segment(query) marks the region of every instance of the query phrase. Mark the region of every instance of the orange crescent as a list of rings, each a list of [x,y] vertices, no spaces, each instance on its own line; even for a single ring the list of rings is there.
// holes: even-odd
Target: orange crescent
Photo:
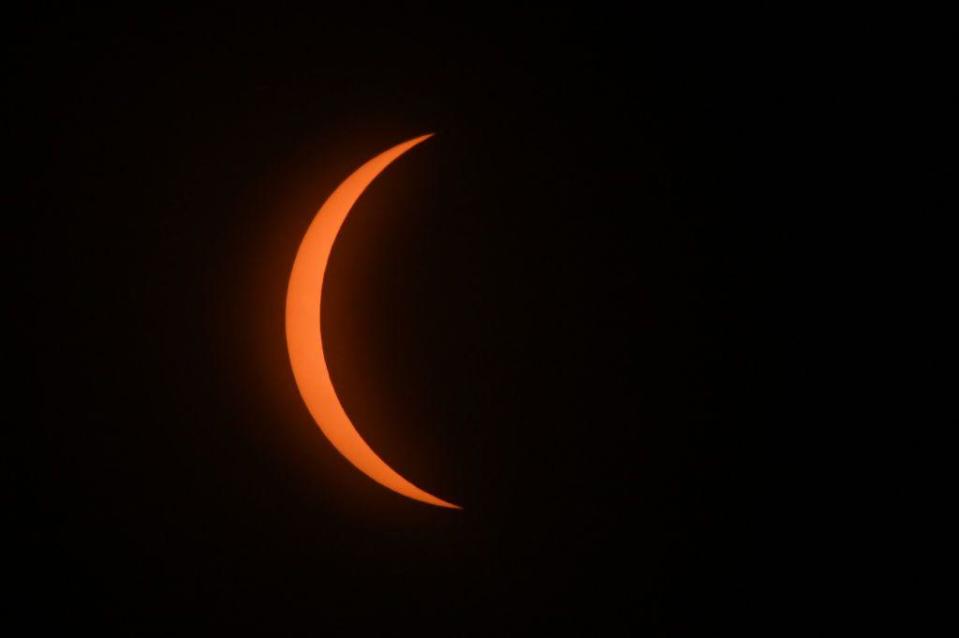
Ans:
[[[334,242],[345,219],[354,204],[371,182],[391,163],[411,148],[432,136],[428,133],[397,145],[371,159],[352,174],[333,192],[316,214],[300,245],[291,271],[286,302],[286,336],[291,365],[299,391],[310,413],[324,434],[338,451],[357,468],[378,483],[409,498],[440,507],[462,509],[457,505],[441,500],[416,486],[392,469],[368,446],[350,421],[336,394],[325,359],[320,325],[322,288],[326,269]]]

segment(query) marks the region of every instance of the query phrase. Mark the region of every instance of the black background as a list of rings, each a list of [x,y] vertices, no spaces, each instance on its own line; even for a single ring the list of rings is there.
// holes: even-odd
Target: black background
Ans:
[[[24,466],[12,484],[24,509],[21,595],[34,623],[158,633],[517,635],[556,624],[586,634],[710,635],[764,630],[777,594],[776,553],[767,546],[771,453],[760,411],[764,373],[756,356],[768,294],[760,262],[772,200],[763,200],[769,74],[757,45],[679,31],[666,37],[655,19],[558,10],[488,15],[296,13],[269,8],[261,12],[117,13],[81,9],[19,16],[8,39],[17,184],[15,253],[26,299],[15,318],[28,350]],[[356,471],[323,439],[298,395],[286,355],[283,322],[285,286],[298,243],[320,203],[353,169],[382,150],[428,131],[437,135],[392,165],[357,202],[335,245],[324,292],[324,333],[332,375],[345,408],[373,449],[411,481],[466,508],[460,512],[432,508],[391,493]]]

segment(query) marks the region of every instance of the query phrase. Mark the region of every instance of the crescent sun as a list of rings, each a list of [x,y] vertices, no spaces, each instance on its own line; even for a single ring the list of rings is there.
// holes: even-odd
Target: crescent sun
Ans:
[[[354,204],[368,186],[385,168],[411,148],[432,136],[426,134],[396,145],[363,164],[334,191],[318,211],[301,242],[292,267],[286,301],[286,336],[291,365],[298,389],[311,415],[323,433],[340,453],[357,468],[378,483],[406,497],[436,506],[457,509],[462,508],[432,495],[410,482],[385,463],[367,444],[353,425],[337,397],[326,362],[322,342],[320,311],[324,276],[334,242],[345,219]]]

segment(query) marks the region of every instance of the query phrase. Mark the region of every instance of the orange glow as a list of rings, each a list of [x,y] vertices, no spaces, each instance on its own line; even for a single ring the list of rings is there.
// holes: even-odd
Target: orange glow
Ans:
[[[343,456],[369,477],[388,488],[412,499],[442,507],[461,509],[456,505],[442,500],[422,490],[397,473],[373,452],[357,431],[342,407],[334,390],[325,359],[321,336],[320,311],[324,275],[333,245],[342,224],[354,204],[371,182],[392,162],[412,147],[429,138],[431,133],[404,142],[378,155],[359,168],[336,189],[319,210],[304,236],[294,262],[289,283],[286,307],[286,331],[289,354],[296,383],[309,411],[323,433]]]

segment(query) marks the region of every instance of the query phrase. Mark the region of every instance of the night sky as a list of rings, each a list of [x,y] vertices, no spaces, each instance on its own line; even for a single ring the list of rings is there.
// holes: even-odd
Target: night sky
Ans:
[[[14,277],[24,299],[13,319],[27,354],[23,413],[13,431],[26,434],[12,484],[18,506],[18,606],[35,626],[89,627],[129,635],[521,635],[556,626],[583,635],[738,635],[768,629],[779,550],[766,542],[770,498],[767,423],[759,418],[765,372],[756,358],[769,289],[757,260],[775,203],[754,190],[766,167],[762,60],[738,40],[665,33],[655,19],[567,10],[487,15],[285,12],[267,3],[261,12],[119,13],[83,9],[26,13],[8,24],[9,131],[16,154],[13,233]],[[332,377],[346,411],[375,452],[418,486],[466,508],[460,512],[430,507],[390,492],[356,470],[328,444],[303,405],[288,363],[283,322],[286,284],[299,241],[320,204],[351,171],[380,151],[428,131],[437,135],[387,168],[356,204],[334,247],[324,291],[323,334]]]

